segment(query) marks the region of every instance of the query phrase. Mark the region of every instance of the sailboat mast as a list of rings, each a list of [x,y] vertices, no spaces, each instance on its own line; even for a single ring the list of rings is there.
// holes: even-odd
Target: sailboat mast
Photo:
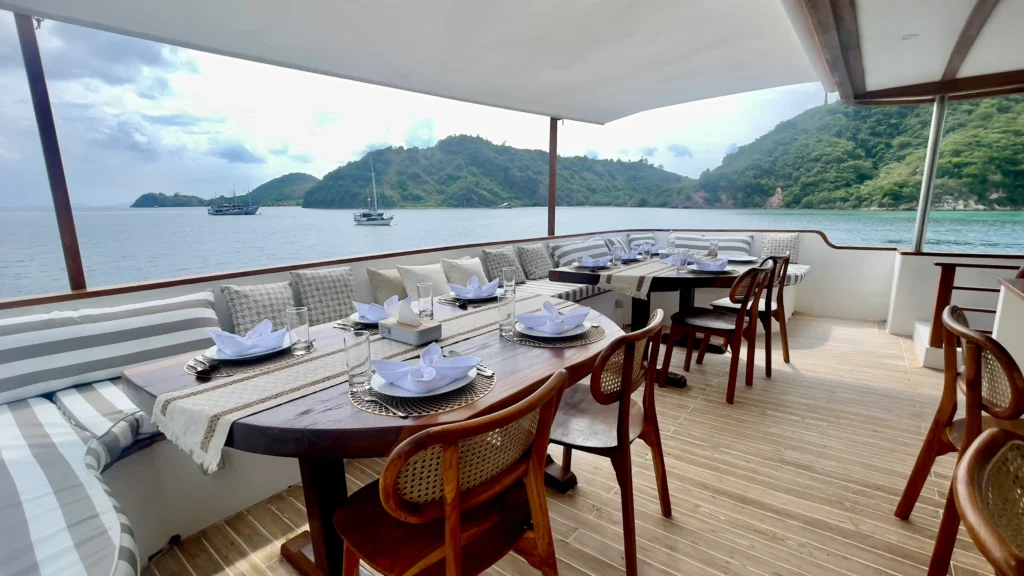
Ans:
[[[375,176],[374,172],[372,159],[372,155],[370,156],[371,170],[371,177],[373,189],[373,210],[375,215],[378,211],[378,206],[377,193],[375,183]]]

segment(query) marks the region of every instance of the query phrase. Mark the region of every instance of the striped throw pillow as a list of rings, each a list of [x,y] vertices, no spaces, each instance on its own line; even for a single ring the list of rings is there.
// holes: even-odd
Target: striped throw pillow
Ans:
[[[560,244],[552,248],[552,256],[557,267],[563,267],[575,262],[578,257],[589,256],[595,258],[609,256],[611,253],[604,241],[600,238],[593,238],[588,240],[570,243]]]
[[[202,292],[175,298],[107,308],[55,312],[0,320],[0,404],[53,392],[64,388],[118,377],[128,367],[186,353],[199,351],[212,345],[208,329],[219,328],[212,292]]]
[[[630,250],[626,241],[622,236],[613,236],[604,239],[609,250],[613,253],[617,250],[624,252],[629,252]]]
[[[719,253],[739,254],[750,255],[753,239],[753,235],[736,235],[726,236],[691,234],[682,234],[674,233],[669,235],[669,246],[674,249],[686,249],[697,252],[707,252],[710,248],[710,239],[717,239]]]
[[[639,233],[637,234],[629,234],[628,237],[629,246],[631,250],[637,248],[646,243],[652,245],[656,244],[655,234],[651,233]]]

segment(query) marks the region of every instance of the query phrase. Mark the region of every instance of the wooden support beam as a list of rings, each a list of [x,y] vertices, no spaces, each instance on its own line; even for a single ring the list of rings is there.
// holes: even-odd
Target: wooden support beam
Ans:
[[[875,100],[900,100],[930,98],[940,95],[949,95],[954,99],[959,99],[958,95],[971,95],[971,97],[980,97],[1024,92],[1024,70],[1011,71],[961,78],[957,78],[865,92],[857,98],[857,103],[869,103]]]
[[[808,16],[817,43],[839,93],[844,102],[853,103],[856,96],[865,91],[863,66],[859,43],[859,35],[854,4],[853,0],[803,0],[803,4]]]
[[[60,237],[71,291],[87,289],[86,282],[69,195],[42,62],[36,36],[33,17],[22,14],[15,14],[15,21],[32,101]]]
[[[860,94],[866,91],[865,76],[863,62],[859,40],[859,31],[854,0],[831,0],[831,5],[840,47],[849,77],[852,91],[854,95]]]
[[[941,80],[946,81],[956,78],[963,63],[998,3],[999,0],[977,0],[966,21],[951,52],[944,71]]]
[[[557,188],[557,153],[558,131],[558,123],[559,119],[551,117],[549,127],[549,175],[548,198],[548,236],[555,236]]]

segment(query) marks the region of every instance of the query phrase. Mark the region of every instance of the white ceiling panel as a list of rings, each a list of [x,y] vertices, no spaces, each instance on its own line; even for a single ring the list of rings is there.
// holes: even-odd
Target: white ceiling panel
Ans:
[[[961,67],[958,77],[965,77],[1024,69],[1024,0],[1001,0],[996,7]]]

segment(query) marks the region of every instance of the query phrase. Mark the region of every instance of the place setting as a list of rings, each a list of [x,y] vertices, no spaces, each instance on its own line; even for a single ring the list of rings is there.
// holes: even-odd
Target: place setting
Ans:
[[[498,299],[500,278],[496,278],[486,284],[482,284],[479,278],[475,274],[467,281],[466,285],[449,284],[452,293],[436,298],[439,304],[456,307],[464,310],[494,302]]]
[[[333,327],[344,332],[350,332],[358,330],[364,330],[374,334],[379,334],[379,323],[397,313],[395,308],[400,302],[399,296],[394,295],[382,304],[372,303],[368,304],[352,301],[355,311],[348,317],[335,322]]]
[[[576,306],[564,314],[551,302],[545,302],[540,312],[514,315],[514,321],[511,326],[505,325],[499,327],[500,336],[515,343],[538,347],[562,348],[580,346],[598,342],[606,336],[606,331],[599,325],[586,321],[591,312],[590,307]]]
[[[235,334],[217,329],[208,330],[214,345],[187,362],[184,367],[186,373],[201,378],[223,377],[259,371],[275,365],[293,361],[314,351],[316,342],[309,338],[308,312],[307,308],[289,308],[286,312],[289,324],[274,332],[271,320],[265,319],[243,335]]]
[[[595,258],[587,256],[578,257],[574,263],[574,267],[579,270],[587,272],[597,272],[607,270],[611,268],[613,257],[612,255]]]
[[[402,361],[385,359],[374,360],[370,359],[369,334],[354,332],[346,337],[346,355],[348,366],[349,397],[353,405],[367,412],[403,418],[433,414],[456,409],[480,399],[493,389],[496,382],[495,373],[482,364],[479,357],[459,355],[453,352],[446,355],[438,344],[432,343],[425,347],[417,358]]]

